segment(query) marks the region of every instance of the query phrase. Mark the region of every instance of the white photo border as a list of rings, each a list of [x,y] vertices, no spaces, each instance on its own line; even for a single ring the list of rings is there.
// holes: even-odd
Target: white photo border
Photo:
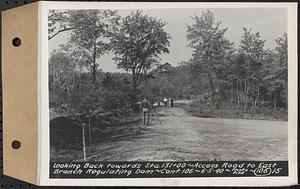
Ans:
[[[298,77],[297,36],[297,3],[217,3],[175,2],[43,2],[39,2],[39,50],[38,54],[39,58],[38,71],[39,119],[38,117],[39,127],[39,141],[38,184],[50,186],[287,186],[297,184],[297,166],[297,120],[298,116],[297,107],[298,103],[297,88]],[[50,153],[49,118],[49,102],[48,79],[48,10],[55,9],[173,9],[175,8],[287,8],[288,16],[288,148],[289,176],[285,177],[203,177],[191,178],[187,177],[177,178],[116,178],[82,179],[49,179]]]

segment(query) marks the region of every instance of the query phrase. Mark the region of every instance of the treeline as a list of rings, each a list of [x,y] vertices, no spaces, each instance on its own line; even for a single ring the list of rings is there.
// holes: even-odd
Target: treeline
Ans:
[[[99,113],[103,113],[112,110],[116,111],[125,107],[129,106],[130,87],[131,87],[130,75],[125,73],[106,73],[98,70],[95,76],[97,85],[95,87],[93,77],[88,71],[82,71],[84,68],[76,68],[73,58],[62,52],[54,51],[50,59],[51,64],[49,64],[49,84],[50,100],[49,105],[55,111],[67,116],[76,115],[94,116]]]
[[[236,46],[225,37],[227,28],[220,28],[221,22],[216,20],[212,12],[206,11],[200,16],[193,16],[194,23],[187,26],[187,38],[189,42],[189,47],[193,48],[193,54],[190,60],[186,62],[182,62],[180,66],[174,67],[169,75],[161,75],[153,82],[151,87],[155,94],[161,94],[165,96],[171,96],[174,98],[190,98],[195,99],[193,104],[202,108],[216,110],[229,105],[243,113],[261,113],[264,109],[270,114],[269,110],[282,115],[277,115],[277,119],[287,119],[288,93],[288,68],[287,33],[275,40],[277,45],[273,50],[264,48],[265,40],[263,40],[259,32],[254,32],[250,29],[242,28],[243,32],[240,45]]]
[[[212,11],[204,11],[201,15],[193,17],[193,24],[187,25],[187,39],[189,43],[189,47],[193,49],[193,54],[190,60],[173,67],[168,63],[162,64],[159,60],[159,55],[169,52],[170,36],[164,29],[166,22],[154,17],[145,15],[140,11],[133,11],[128,16],[120,17],[116,11],[98,10],[63,11],[49,11],[49,41],[61,32],[70,31],[69,42],[50,54],[49,65],[50,107],[66,114],[81,114],[92,116],[109,111],[116,111],[128,114],[137,109],[136,102],[146,96],[154,101],[161,100],[164,96],[179,99],[190,99],[195,100],[193,104],[199,108],[207,108],[213,111],[232,104],[236,110],[246,113],[266,108],[274,112],[279,111],[282,115],[287,115],[287,53],[287,34],[276,39],[276,48],[271,50],[265,48],[265,42],[259,33],[246,28],[241,28],[243,32],[240,45],[234,44],[225,37],[228,28],[221,28],[221,21],[216,20]],[[105,73],[101,71],[101,56],[109,52],[115,55],[113,59],[119,68],[127,72],[123,74],[117,73]]]
[[[195,23],[188,26],[187,37],[189,41],[189,45],[194,51],[193,56],[190,62],[191,70],[191,74],[196,78],[200,78],[201,81],[208,84],[207,89],[212,107],[217,108],[223,102],[235,103],[242,106],[245,112],[249,109],[259,106],[272,105],[275,111],[277,107],[287,109],[287,78],[288,71],[287,35],[283,33],[283,36],[276,39],[277,47],[273,50],[265,49],[264,45],[265,41],[261,37],[259,32],[254,32],[250,29],[244,28],[242,33],[240,46],[235,47],[234,44],[225,38],[226,29],[220,27],[221,21],[216,21],[212,12],[206,11],[199,17],[197,16],[193,17]]]
[[[140,87],[141,83],[151,77],[157,70],[166,69],[169,65],[160,65],[159,61],[159,54],[168,53],[170,35],[163,29],[166,23],[157,18],[145,15],[140,11],[132,11],[128,16],[122,17],[118,15],[116,11],[106,10],[63,10],[55,11],[53,10],[49,12],[49,41],[62,32],[68,31],[70,35],[68,42],[51,53],[49,61],[50,106],[54,112],[59,112],[65,115],[73,115],[78,114],[90,117],[109,112],[117,112],[118,116],[121,114],[131,114],[135,111],[138,111],[137,101],[141,99],[141,92]],[[101,70],[101,65],[106,63],[101,61],[101,57],[109,52],[114,55],[113,60],[119,68],[127,72],[126,74],[104,73]]]

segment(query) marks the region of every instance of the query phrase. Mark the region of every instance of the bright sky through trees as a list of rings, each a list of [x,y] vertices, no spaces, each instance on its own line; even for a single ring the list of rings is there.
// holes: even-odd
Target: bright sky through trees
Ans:
[[[265,48],[274,49],[276,45],[275,40],[286,32],[287,32],[287,10],[282,8],[232,8],[228,9],[222,8],[209,9],[214,13],[215,18],[222,21],[221,28],[229,28],[225,36],[238,47],[240,44],[241,37],[243,33],[242,27],[251,28],[253,32],[260,32],[262,39],[266,40],[265,44]],[[188,42],[186,37],[187,29],[186,25],[193,22],[191,16],[196,15],[200,15],[204,9],[180,9],[152,10],[148,9],[143,11],[143,13],[159,18],[167,22],[165,29],[171,35],[172,39],[170,39],[170,53],[161,56],[161,62],[163,63],[168,62],[173,65],[177,65],[179,62],[189,60],[192,54],[192,49],[187,46]],[[104,71],[115,72],[125,72],[117,67],[112,59],[113,55],[112,54],[108,54],[97,60],[101,69]],[[69,31],[64,33],[60,34],[51,40],[49,44],[50,52],[54,49],[58,48],[59,45],[67,42],[68,36],[70,36]],[[119,10],[118,13],[122,16],[127,16],[132,10]]]

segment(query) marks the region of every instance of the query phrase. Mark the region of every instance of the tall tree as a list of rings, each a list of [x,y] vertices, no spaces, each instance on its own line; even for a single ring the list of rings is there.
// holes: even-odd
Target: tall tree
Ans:
[[[115,54],[114,59],[118,66],[119,67],[132,74],[132,87],[134,91],[135,91],[141,82],[148,76],[149,70],[159,64],[158,61],[159,55],[169,52],[168,48],[170,44],[169,42],[170,36],[164,29],[166,23],[159,19],[147,15],[143,15],[141,11],[134,11],[136,12],[131,12],[131,14],[122,19],[121,24],[118,30],[116,30],[111,39],[113,46],[113,50]]]
[[[244,74],[243,78],[244,100],[244,106],[245,112],[248,107],[248,103],[255,105],[255,102],[259,99],[260,89],[262,85],[262,67],[264,52],[264,46],[265,40],[262,40],[259,32],[253,33],[251,29],[243,28],[244,33],[241,39],[241,45],[239,51],[243,56],[243,62]]]
[[[75,47],[74,51],[77,51],[77,56],[81,58],[85,62],[92,74],[93,81],[94,87],[96,84],[96,73],[98,68],[97,59],[104,55],[106,53],[110,51],[110,43],[108,39],[108,34],[111,29],[112,25],[117,24],[119,17],[117,16],[115,11],[107,10],[80,10],[74,12],[70,18],[70,27],[76,28],[71,33],[70,41]]]
[[[60,108],[59,109],[66,104],[68,104],[69,96],[73,95],[76,91],[77,81],[77,67],[78,67],[76,59],[70,55],[67,51],[64,51],[65,46],[61,46],[60,48],[51,52],[49,59],[49,90],[53,98],[51,98],[50,104],[51,108],[53,106]]]
[[[279,103],[282,106],[287,107],[288,81],[288,51],[287,36],[286,32],[283,36],[276,39],[277,47],[275,47],[275,51],[270,55],[270,52],[268,55],[270,61],[271,58],[271,61],[266,62],[266,64],[264,67],[264,80],[273,100],[273,106],[275,111]]]
[[[278,37],[280,38],[276,39],[277,47],[275,47],[276,57],[276,61],[280,69],[279,70],[279,74],[281,77],[281,78],[285,83],[286,88],[287,88],[288,76],[288,40],[287,33],[285,33],[284,32],[283,37]]]
[[[213,106],[214,107],[217,86],[216,85],[216,77],[218,77],[215,71],[219,70],[223,67],[226,57],[232,50],[233,45],[230,41],[225,38],[225,33],[227,29],[220,28],[221,22],[215,20],[213,12],[209,10],[202,12],[201,16],[193,16],[194,23],[191,25],[187,25],[187,38],[189,42],[189,47],[193,48],[193,57],[192,61],[193,67],[192,72],[197,78],[200,75],[206,75],[208,79],[209,85],[209,89],[210,99]]]

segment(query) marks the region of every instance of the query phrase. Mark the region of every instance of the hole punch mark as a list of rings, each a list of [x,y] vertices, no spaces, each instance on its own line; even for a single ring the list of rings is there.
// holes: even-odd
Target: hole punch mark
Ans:
[[[21,146],[21,142],[17,140],[14,140],[12,143],[12,148],[16,150],[20,148]]]
[[[13,46],[18,47],[21,45],[21,39],[19,37],[15,37],[12,41]]]

